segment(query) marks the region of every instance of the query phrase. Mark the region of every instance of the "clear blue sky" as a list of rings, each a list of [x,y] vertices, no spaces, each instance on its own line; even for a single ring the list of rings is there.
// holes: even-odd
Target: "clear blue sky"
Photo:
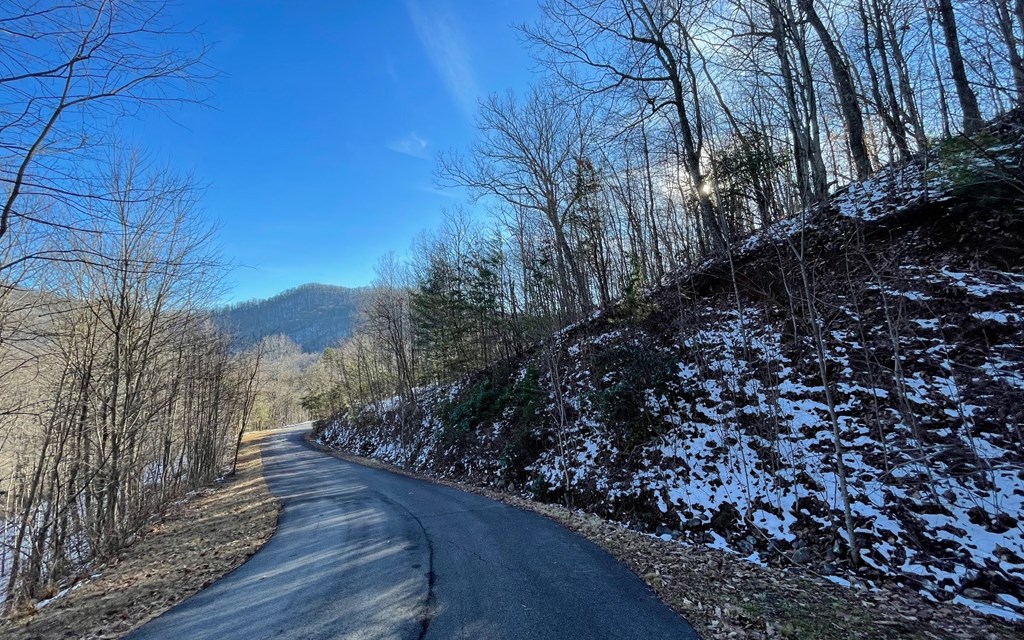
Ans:
[[[308,281],[352,286],[369,284],[377,258],[389,251],[405,252],[416,233],[439,223],[442,208],[462,201],[460,194],[440,191],[435,185],[433,156],[439,151],[465,146],[473,137],[473,114],[477,97],[510,89],[521,90],[529,84],[535,66],[513,25],[537,18],[536,0],[183,0],[172,12],[184,25],[196,25],[213,47],[209,61],[222,74],[210,84],[210,107],[175,107],[169,118],[150,115],[133,126],[131,136],[157,158],[189,172],[209,188],[202,202],[207,213],[218,222],[225,258],[241,265],[230,277],[228,301],[264,297]]]

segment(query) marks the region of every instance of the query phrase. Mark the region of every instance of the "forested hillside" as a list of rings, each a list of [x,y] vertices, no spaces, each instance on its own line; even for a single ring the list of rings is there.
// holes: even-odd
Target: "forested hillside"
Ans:
[[[316,417],[319,443],[433,474],[591,513],[580,516],[671,552],[694,549],[774,577],[800,576],[818,587],[881,587],[914,603],[892,634],[931,638],[938,623],[918,630],[920,611],[943,610],[939,621],[965,616],[964,637],[991,639],[982,614],[1001,617],[1008,638],[1024,619],[1024,0],[541,0],[533,21],[516,28],[535,61],[532,77],[463,43],[455,13],[425,1],[404,2],[404,28],[350,2],[320,21],[273,3],[241,13],[217,3],[164,3],[159,0],[19,0],[0,4],[0,598],[9,610],[27,610],[122,555],[178,501],[234,470],[245,431]],[[434,596],[478,592],[471,578],[494,577],[486,550],[470,575],[459,540],[487,545],[501,536],[428,537],[457,519],[408,528],[410,510],[344,471],[332,479],[331,510],[367,497],[395,527],[359,531],[358,562],[374,580],[357,580],[343,609],[392,614],[422,635],[459,609]],[[211,137],[194,136],[183,165],[223,170],[215,214],[239,236],[220,245],[196,181],[117,136],[169,149],[179,140],[149,119],[204,100],[216,79],[204,37],[184,17],[212,7],[229,42],[218,62],[273,60],[285,74],[261,64],[226,96],[236,110]],[[385,253],[365,290],[314,284],[211,312],[224,271],[219,246],[243,247],[287,261],[298,250],[276,246],[305,232],[331,240],[307,255]],[[320,465],[291,430],[273,446],[296,467],[288,482],[310,492],[288,496],[319,522]],[[321,535],[275,584],[304,602],[303,584],[327,589],[318,564],[352,561],[347,552],[320,554]],[[750,638],[822,637],[780,624],[769,610],[802,598],[792,592],[743,611]],[[426,202],[451,202],[466,195],[402,251],[391,245]],[[420,561],[374,572],[381,532],[396,532]],[[432,152],[473,132],[438,124],[438,103],[476,129],[469,144],[435,155],[433,186],[418,171]],[[250,580],[219,607],[225,627],[262,602]],[[551,620],[578,601],[581,571],[564,562]],[[465,581],[466,592],[436,588],[433,549],[458,549],[445,579]],[[309,70],[307,60],[332,61],[347,94]],[[517,77],[519,89],[481,95],[498,70]],[[237,86],[264,85],[287,100],[247,100]],[[839,637],[890,637],[889,617],[867,636],[824,622]],[[535,571],[526,580],[479,582],[514,589],[548,587]],[[286,632],[298,609],[282,603],[270,616]],[[513,575],[521,545],[493,543],[511,550],[500,568]],[[306,273],[307,261],[271,266],[279,273]],[[387,64],[363,65],[366,52],[384,49]],[[397,576],[415,589],[371,589]],[[353,37],[287,39],[320,30]],[[190,571],[181,558],[168,558],[169,571]]]
[[[218,326],[234,335],[236,348],[250,347],[269,335],[285,335],[307,353],[317,353],[351,335],[366,294],[365,289],[318,284],[307,284],[283,292],[267,299],[242,302],[216,311],[214,317]]]
[[[526,96],[493,96],[479,104],[477,139],[466,149],[438,157],[440,181],[465,188],[489,216],[454,211],[403,260],[383,260],[361,330],[321,361],[333,384],[315,389],[307,404],[321,416],[320,441],[438,475],[454,476],[588,509],[648,532],[727,549],[759,563],[805,567],[841,582],[898,581],[929,599],[957,602],[1014,619],[1024,615],[1024,463],[1021,438],[1024,245],[1022,238],[1024,68],[1020,51],[1024,16],[1007,2],[759,0],[747,3],[547,0],[539,23],[523,28],[547,73]]]

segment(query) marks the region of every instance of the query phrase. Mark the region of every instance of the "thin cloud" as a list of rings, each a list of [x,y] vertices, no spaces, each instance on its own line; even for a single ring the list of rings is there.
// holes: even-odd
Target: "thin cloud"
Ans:
[[[467,199],[467,195],[463,189],[454,187],[446,188],[440,188],[432,186],[421,186],[418,190],[437,196],[457,200],[463,200]]]
[[[480,94],[474,73],[469,61],[468,47],[455,19],[451,13],[434,6],[427,7],[418,0],[408,0],[407,10],[419,40],[436,72],[440,75],[449,94],[460,110],[468,117],[474,117],[477,106],[477,99]]]
[[[417,158],[426,159],[430,157],[427,151],[429,145],[429,141],[421,137],[415,132],[412,132],[401,138],[393,140],[388,143],[388,148],[395,152]]]

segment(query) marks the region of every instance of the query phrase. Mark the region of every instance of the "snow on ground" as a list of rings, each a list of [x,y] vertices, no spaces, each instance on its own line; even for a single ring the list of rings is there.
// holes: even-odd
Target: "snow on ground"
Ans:
[[[978,256],[927,248],[930,236],[905,230],[904,258],[885,266],[881,260],[818,284],[820,346],[805,328],[797,330],[779,301],[713,296],[678,311],[679,326],[637,328],[593,319],[558,332],[562,366],[557,372],[538,366],[547,401],[527,423],[510,407],[466,433],[454,433],[444,418],[471,383],[420,389],[415,422],[403,422],[392,400],[379,415],[371,407],[353,419],[341,415],[319,432],[320,442],[440,475],[458,475],[555,501],[568,494],[578,504],[661,537],[683,538],[732,552],[753,562],[808,565],[840,586],[895,578],[931,598],[956,602],[1008,619],[1024,620],[1024,349],[1024,274],[979,263]],[[867,181],[848,186],[830,202],[838,221],[812,216],[787,219],[740,244],[737,255],[752,261],[761,250],[801,232],[828,235],[828,224],[878,225],[919,208],[954,199],[955,181],[932,166],[911,163],[885,169]],[[628,396],[632,409],[608,420],[608,403],[629,389],[631,365],[652,378],[651,362],[673,361],[669,376]],[[519,480],[509,476],[508,455],[525,441],[538,445]],[[851,567],[844,510],[849,509],[862,564]],[[634,360],[602,371],[601,357],[633,354]],[[538,362],[524,363],[508,380],[517,385]],[[984,171],[988,165],[966,163],[971,171]],[[1020,152],[1012,145],[993,153]]]
[[[821,379],[785,345],[780,328],[736,311],[705,311],[702,326],[667,353],[713,353],[702,365],[682,360],[666,395],[658,398],[649,388],[645,410],[668,425],[664,435],[640,449],[625,454],[589,398],[599,384],[584,361],[571,362],[563,383],[573,391],[574,416],[558,435],[560,446],[547,446],[528,469],[547,488],[566,488],[583,496],[593,509],[626,520],[638,517],[635,505],[650,504],[667,535],[687,537],[762,562],[762,556],[813,564],[826,573],[841,573],[849,538],[842,517],[843,507],[830,412]],[[903,380],[866,383],[850,363],[859,344],[849,332],[835,330],[826,358],[839,379],[831,384],[861,558],[868,575],[903,575],[926,593],[1014,619],[1022,614],[1020,585],[1024,585],[1024,487],[1017,427],[1019,416],[998,417],[968,399],[974,390],[1009,374],[1011,363],[994,361],[969,383],[934,363],[955,346],[935,350],[935,337],[905,350]],[[400,440],[387,425],[369,432],[336,422],[320,435],[322,441],[389,461],[425,469],[458,453],[444,442],[438,390],[419,400],[425,409],[421,432],[429,438]],[[618,342],[631,346],[647,343],[646,337],[615,331],[575,342],[566,351],[577,354]],[[474,456],[461,461],[462,472],[497,479],[499,468],[492,456]],[[479,434],[480,441],[500,441],[507,426],[500,419]],[[452,466],[439,471],[460,473]],[[827,540],[825,547],[808,543]]]

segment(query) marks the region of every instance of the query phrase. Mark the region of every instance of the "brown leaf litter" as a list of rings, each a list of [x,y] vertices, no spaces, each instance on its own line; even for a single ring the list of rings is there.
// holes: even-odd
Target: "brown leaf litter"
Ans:
[[[0,619],[0,637],[11,640],[76,638],[92,640],[118,638],[143,624],[240,565],[263,546],[276,528],[279,505],[264,482],[260,449],[261,433],[246,435],[240,455],[237,474],[217,485],[201,490],[177,504],[144,535],[108,564],[93,568],[92,575],[61,597],[45,605],[20,612],[14,619]]]

